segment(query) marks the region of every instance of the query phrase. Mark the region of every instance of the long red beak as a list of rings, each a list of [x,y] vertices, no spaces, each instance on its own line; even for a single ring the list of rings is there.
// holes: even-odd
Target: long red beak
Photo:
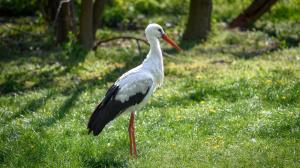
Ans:
[[[173,47],[177,49],[179,51],[183,50],[172,40],[165,34],[164,35],[163,33],[162,38]]]

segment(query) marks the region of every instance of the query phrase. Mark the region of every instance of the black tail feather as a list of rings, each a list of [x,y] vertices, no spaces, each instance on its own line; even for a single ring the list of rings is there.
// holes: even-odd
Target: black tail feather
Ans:
[[[118,86],[114,85],[113,84],[107,92],[104,98],[101,103],[97,106],[90,118],[88,125],[89,133],[93,132],[93,135],[99,135],[107,123],[108,123],[115,118],[114,114],[111,107],[112,107],[114,99],[119,89],[118,90]]]
[[[128,100],[124,102],[115,99],[115,97],[119,91],[119,87],[115,85],[113,85],[108,91],[105,96],[101,103],[97,106],[92,115],[89,121],[88,126],[89,132],[93,132],[93,135],[97,135],[102,131],[106,124],[107,124],[123,112],[128,108],[141,102],[145,97],[149,91],[150,87],[148,87],[145,93],[139,92],[138,92],[134,95],[130,96]]]

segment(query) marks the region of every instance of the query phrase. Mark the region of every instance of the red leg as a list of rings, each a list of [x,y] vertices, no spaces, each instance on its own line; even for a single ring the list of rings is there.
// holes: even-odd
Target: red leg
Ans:
[[[135,133],[134,118],[134,114],[133,112],[133,116],[132,129],[132,134],[133,148],[133,153],[135,157],[137,157],[136,144],[135,137]]]
[[[136,145],[135,141],[134,126],[134,112],[132,112],[130,117],[129,128],[128,127],[130,142],[130,155],[136,157],[137,157]]]
[[[132,149],[133,148],[132,144],[133,146],[132,141],[131,127],[131,122],[129,122],[129,126],[128,130],[129,134],[130,146],[130,154],[132,157]]]

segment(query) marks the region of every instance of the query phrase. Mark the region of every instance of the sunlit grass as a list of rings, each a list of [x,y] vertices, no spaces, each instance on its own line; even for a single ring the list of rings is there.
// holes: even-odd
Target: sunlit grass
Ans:
[[[63,56],[55,53],[47,57],[31,56],[27,58],[22,57],[1,62],[1,71],[0,121],[1,125],[0,134],[0,164],[5,167],[105,167],[212,167],[295,167],[299,167],[300,107],[300,84],[299,47],[272,51],[265,50],[268,37],[258,32],[228,32],[215,34],[206,44],[198,45],[187,51],[165,58],[165,82],[162,88],[158,90],[144,109],[137,114],[136,125],[137,144],[139,156],[137,160],[129,158],[129,145],[127,131],[128,115],[124,114],[106,127],[99,137],[87,135],[86,124],[91,113],[95,106],[101,99],[109,85],[122,73],[140,63],[143,58],[135,49],[135,43],[129,43],[124,47],[100,48],[95,52],[83,53],[82,58],[74,58],[71,51],[63,52]],[[147,48],[143,46],[143,54],[147,53]]]
[[[271,12],[265,15],[256,26],[257,30],[243,32],[226,30],[219,23],[213,22],[214,30],[205,43],[196,45],[180,53],[172,52],[166,44],[162,43],[164,51],[172,53],[174,57],[164,57],[165,77],[164,85],[155,93],[146,107],[136,115],[136,138],[139,157],[135,160],[129,157],[129,143],[127,130],[129,115],[125,113],[108,125],[98,137],[88,135],[86,125],[93,109],[104,95],[108,87],[122,74],[142,61],[149,48],[142,44],[142,53],[138,52],[136,41],[120,41],[104,44],[95,51],[83,50],[72,42],[67,43],[55,49],[49,48],[51,39],[48,35],[41,39],[31,39],[29,35],[0,26],[0,34],[4,37],[0,44],[0,167],[300,167],[300,53],[297,22],[298,14],[292,12],[298,8],[296,0],[279,2],[274,8],[277,13]],[[215,2],[213,17],[218,21],[229,21],[252,1],[246,0],[235,2],[219,0]],[[121,32],[105,28],[97,32],[97,37],[104,39],[123,34],[143,36],[143,31]],[[179,26],[166,28],[166,32],[178,42],[185,22],[181,19]],[[20,28],[32,33],[44,33],[43,27],[26,24]],[[151,22],[165,23],[170,16],[150,17]],[[28,22],[26,18],[18,20],[15,25]],[[284,21],[286,7],[290,21]],[[224,2],[231,5],[220,5]],[[9,45],[13,49],[6,49]],[[18,40],[10,40],[17,37]],[[186,2],[183,0],[176,3]]]

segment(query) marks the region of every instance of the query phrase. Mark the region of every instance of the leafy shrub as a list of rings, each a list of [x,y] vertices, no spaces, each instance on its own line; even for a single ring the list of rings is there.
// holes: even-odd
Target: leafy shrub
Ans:
[[[167,0],[162,2],[157,0],[126,0],[128,1],[122,0],[115,0],[114,3],[107,7],[102,18],[104,26],[123,28],[135,29],[141,25],[145,25],[149,18],[154,17],[158,18],[162,15],[175,16],[177,17],[187,13],[188,9],[188,4],[189,4],[187,0]]]

